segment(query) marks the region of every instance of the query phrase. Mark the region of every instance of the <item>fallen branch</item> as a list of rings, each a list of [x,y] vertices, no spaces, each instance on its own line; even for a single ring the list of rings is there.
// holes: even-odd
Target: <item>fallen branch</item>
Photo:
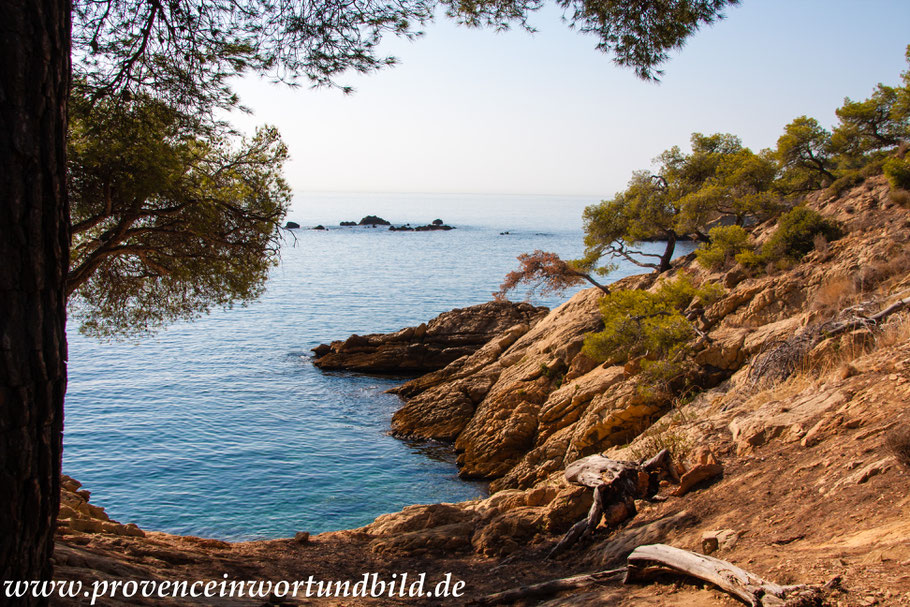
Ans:
[[[749,370],[750,381],[754,384],[762,382],[780,382],[790,376],[800,363],[814,347],[824,339],[859,329],[874,329],[890,316],[910,306],[910,296],[896,301],[875,314],[868,316],[859,315],[854,311],[850,319],[842,321],[834,321],[806,329],[791,337],[775,344],[755,359]],[[849,308],[842,311],[841,315],[851,311]]]
[[[897,301],[885,308],[879,312],[868,317],[856,317],[849,320],[822,326],[822,336],[829,337],[853,330],[863,328],[867,328],[871,325],[877,325],[883,320],[893,314],[902,310],[910,304],[910,298],[905,298]]]
[[[526,599],[552,595],[560,592],[589,586],[621,581],[622,576],[626,573],[626,568],[618,568],[598,572],[553,580],[527,586],[522,586],[476,599],[470,602],[469,605],[487,606],[508,603]]]
[[[628,558],[626,576],[623,583],[633,583],[647,578],[663,569],[668,569],[707,582],[736,597],[752,607],[776,607],[819,604],[820,594],[819,589],[804,585],[782,586],[765,580],[726,561],[688,551],[662,544],[639,546]]]

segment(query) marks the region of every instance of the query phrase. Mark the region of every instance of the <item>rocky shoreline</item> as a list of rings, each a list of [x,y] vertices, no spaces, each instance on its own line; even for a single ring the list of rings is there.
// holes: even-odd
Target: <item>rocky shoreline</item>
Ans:
[[[314,365],[324,370],[343,370],[364,373],[405,375],[432,372],[443,368],[458,359],[472,354],[494,338],[513,327],[530,327],[550,311],[544,307],[537,307],[527,303],[489,302],[484,304],[449,311],[415,327],[409,327],[390,334],[352,335],[344,340],[320,345],[314,348]]]
[[[691,256],[675,261],[670,277],[685,271],[699,281],[725,285],[719,299],[692,316],[701,335],[692,341],[694,366],[679,383],[661,390],[650,388],[640,360],[597,362],[582,353],[584,334],[600,329],[599,292],[587,289],[549,313],[524,304],[467,308],[389,335],[356,336],[317,348],[315,365],[371,373],[425,373],[393,389],[403,401],[391,424],[394,433],[405,438],[451,440],[462,477],[491,479],[491,497],[457,504],[416,505],[380,517],[363,528],[317,535],[303,543],[291,539],[236,544],[146,532],[145,537],[116,535],[102,524],[67,523],[58,529],[62,576],[83,577],[109,571],[113,577],[221,575],[217,571],[276,579],[314,572],[356,579],[364,571],[392,571],[408,568],[454,571],[469,583],[470,595],[461,603],[516,586],[621,565],[636,546],[658,542],[716,555],[782,584],[812,584],[825,593],[815,605],[910,605],[910,469],[894,456],[894,433],[910,425],[910,319],[904,311],[879,324],[827,336],[820,329],[857,313],[868,319],[910,295],[910,211],[892,200],[887,182],[878,176],[840,195],[822,191],[808,196],[808,206],[844,225],[844,238],[821,244],[798,263],[749,275],[740,268],[710,271],[697,266]],[[564,534],[591,511],[594,491],[567,475],[567,467],[593,455],[636,466],[665,449],[672,453],[672,474],[625,505],[605,508],[599,526],[556,558],[547,558]],[[664,607],[730,605],[729,597],[710,587],[673,578],[644,586],[602,585],[525,602],[555,606],[608,604]],[[818,335],[797,361],[772,379],[764,376],[769,355],[798,336]],[[655,276],[642,274],[613,284],[611,289],[654,289]],[[775,225],[758,226],[756,239],[767,239]],[[320,605],[346,605],[345,601],[319,600]],[[401,604],[378,598],[369,604]]]

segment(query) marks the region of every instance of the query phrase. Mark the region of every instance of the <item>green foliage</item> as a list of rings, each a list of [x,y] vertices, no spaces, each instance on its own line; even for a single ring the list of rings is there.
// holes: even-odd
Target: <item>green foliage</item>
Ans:
[[[262,128],[249,140],[214,134],[182,119],[181,112],[158,100],[142,96],[127,102],[91,102],[76,89],[70,105],[70,131],[68,151],[72,229],[71,266],[67,282],[71,313],[82,322],[83,331],[100,336],[128,335],[143,332],[175,320],[193,318],[213,308],[248,302],[260,295],[269,271],[277,259],[278,226],[289,204],[289,190],[280,173],[288,152],[273,128]]]
[[[840,123],[832,135],[832,145],[839,158],[839,164],[842,169],[858,168],[864,165],[871,155],[895,147],[910,136],[910,116],[901,102],[902,93],[899,88],[879,84],[871,97],[863,101],[857,102],[846,99],[843,106],[836,111]]]
[[[814,248],[818,237],[822,237],[829,242],[840,238],[843,234],[839,224],[804,206],[798,206],[781,216],[776,230],[762,248],[760,253],[747,248],[735,256],[736,261],[745,267],[755,269],[771,265],[780,269],[786,269]]]
[[[153,95],[191,116],[210,118],[212,108],[236,107],[239,101],[229,87],[230,80],[251,70],[284,82],[295,83],[302,77],[317,85],[334,85],[344,72],[369,73],[397,62],[379,49],[385,35],[415,39],[443,8],[448,16],[468,25],[506,29],[514,25],[528,28],[527,19],[545,3],[534,0],[375,0],[354,3],[337,0],[288,1],[172,0],[167,2],[75,0],[73,8],[74,73],[86,82],[94,98]],[[634,69],[641,78],[654,79],[662,72],[657,68],[697,30],[723,16],[723,10],[739,0],[681,0],[653,3],[600,2],[596,0],[559,0],[569,25],[598,39],[598,50],[614,54],[616,64]]]
[[[721,226],[713,228],[709,231],[710,244],[699,247],[695,252],[698,262],[707,269],[717,270],[727,266],[734,261],[737,255],[751,247],[751,239],[745,229],[737,225]]]
[[[723,10],[728,6],[739,4],[739,0],[675,0],[671,2],[604,2],[597,0],[561,0],[557,3],[564,11],[566,19],[573,29],[596,36],[598,50],[613,53],[615,64],[633,68],[640,78],[651,80],[659,77],[663,72],[657,68],[668,59],[670,52],[681,48],[687,38],[701,27],[723,17]],[[514,22],[524,26],[529,13],[539,9],[544,3],[530,0],[441,0],[448,14],[471,26],[491,26],[504,29]]]
[[[786,193],[802,193],[824,187],[836,179],[834,172],[836,164],[831,157],[831,134],[826,130],[813,118],[802,116],[797,118],[785,127],[784,134],[778,139],[776,154],[781,171],[776,188]]]
[[[865,177],[876,174],[891,151],[910,139],[910,69],[902,74],[903,85],[895,87],[879,84],[868,99],[860,101],[845,100],[843,106],[836,110],[838,122],[832,133],[821,127],[815,119],[801,116],[789,124],[778,141],[776,153],[780,169],[776,187],[783,193],[795,195],[830,186],[832,194],[839,194],[860,182]],[[910,64],[910,45],[906,56]]]
[[[735,261],[746,268],[753,269],[757,269],[766,264],[767,260],[757,251],[750,249],[746,249],[735,255]]]
[[[910,190],[910,160],[906,155],[902,158],[892,157],[887,159],[884,163],[883,168],[884,173],[888,178],[889,182],[893,188],[898,188],[906,190]]]
[[[828,186],[827,191],[834,196],[840,196],[851,189],[863,183],[866,178],[864,171],[857,169],[841,172],[838,178]]]
[[[683,153],[677,146],[658,156],[658,174],[642,171],[635,172],[627,188],[610,200],[587,208],[584,213],[586,254],[585,263],[592,265],[603,256],[623,259],[635,264],[662,272],[669,269],[676,241],[680,236],[690,236],[706,241],[708,226],[722,218],[730,218],[736,225],[743,225],[749,221],[768,219],[781,211],[781,203],[773,188],[777,167],[774,156],[769,152],[755,153],[743,146],[737,137],[727,134],[703,135],[695,132],[691,139],[692,153]],[[664,254],[646,253],[639,249],[639,242],[662,239],[667,242]]]
[[[813,249],[821,236],[826,242],[834,241],[843,235],[842,229],[835,221],[825,218],[817,212],[804,206],[798,206],[781,216],[775,231],[759,251],[749,248],[745,248],[735,255],[735,260],[747,269],[758,270],[766,267],[782,270],[787,269]]]
[[[646,355],[654,360],[678,357],[683,351],[684,344],[695,335],[695,330],[689,321],[683,316],[682,311],[694,301],[699,300],[706,304],[716,300],[723,290],[717,285],[696,286],[687,274],[680,274],[676,279],[664,281],[655,291],[633,290],[617,291],[603,298],[600,305],[605,327],[603,331],[585,336],[584,352],[597,361],[611,360],[620,364],[632,358]]]
[[[814,248],[815,237],[821,235],[829,242],[839,238],[844,234],[836,222],[825,218],[817,212],[804,206],[798,206],[782,216],[779,221],[777,229],[763,248],[763,253],[771,259],[786,257],[798,260]]]

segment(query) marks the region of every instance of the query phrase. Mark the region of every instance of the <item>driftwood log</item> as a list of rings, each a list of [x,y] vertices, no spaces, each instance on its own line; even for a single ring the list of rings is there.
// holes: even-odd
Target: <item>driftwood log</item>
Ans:
[[[660,543],[672,532],[689,527],[698,522],[698,516],[688,511],[684,510],[641,525],[626,528],[614,534],[604,546],[600,566],[606,568],[619,566],[625,563],[627,558],[637,547],[648,544]]]
[[[612,523],[620,522],[636,515],[635,499],[653,496],[657,491],[661,479],[668,476],[676,479],[669,452],[665,448],[649,460],[639,463],[614,460],[601,455],[593,455],[580,459],[567,466],[564,475],[570,483],[594,489],[593,502],[587,516],[572,527],[546,557],[553,558],[582,539],[591,536],[607,512]]]
[[[782,586],[763,579],[726,561],[662,544],[655,544],[639,547],[629,555],[624,583],[632,583],[647,579],[654,574],[671,570],[707,582],[740,599],[752,607],[776,607],[818,604],[821,592],[816,588],[804,585]]]
[[[483,606],[509,603],[552,595],[564,591],[617,582],[622,575],[622,583],[636,583],[645,581],[657,574],[671,572],[685,575],[713,585],[753,607],[809,607],[823,604],[821,588],[807,585],[792,585],[784,586],[765,580],[726,561],[662,544],[638,546],[628,557],[627,567],[574,576],[515,588],[476,599],[469,604]],[[837,577],[824,587],[832,586],[832,582],[838,582]]]

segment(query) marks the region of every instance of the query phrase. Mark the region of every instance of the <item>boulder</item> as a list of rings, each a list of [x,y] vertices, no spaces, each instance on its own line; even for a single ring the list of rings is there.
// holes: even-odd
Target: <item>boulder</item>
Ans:
[[[292,221],[287,221],[285,227],[285,229],[298,229],[301,227],[299,223]]]

